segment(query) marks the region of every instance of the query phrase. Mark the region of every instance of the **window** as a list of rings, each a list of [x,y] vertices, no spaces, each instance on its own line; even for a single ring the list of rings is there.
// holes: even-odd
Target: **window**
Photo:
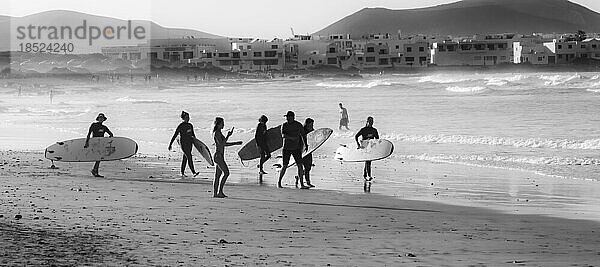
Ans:
[[[263,65],[264,61],[263,63],[263,60],[253,60],[253,65],[259,65],[257,66]]]
[[[480,56],[475,56],[474,55],[473,60],[480,60],[483,58]]]
[[[574,47],[572,45],[568,45],[568,49],[572,49]]]
[[[414,62],[414,57],[406,57],[405,60],[407,62]]]
[[[502,50],[506,50],[508,46],[508,44],[498,44],[498,49]]]
[[[307,60],[303,60],[302,63],[302,65],[307,65],[308,64]]]
[[[588,58],[588,55],[586,54],[581,54],[582,58]]]
[[[189,51],[190,52],[183,52],[183,59],[192,59],[193,57],[193,52]]]
[[[254,57],[262,57],[262,52],[255,52],[253,53]]]
[[[495,45],[493,44],[488,44],[487,47],[488,50],[495,50]]]
[[[485,45],[483,44],[476,44],[475,47],[476,50],[483,50],[485,49]]]
[[[165,60],[169,60],[170,58],[170,53],[168,52],[163,52],[163,59]]]
[[[156,52],[151,52],[150,54],[149,52],[149,57],[152,59],[157,59],[158,57],[158,53]]]
[[[374,47],[367,47],[367,52],[374,52],[375,48],[374,50]]]
[[[387,54],[387,51],[384,49],[380,49],[379,52],[380,55]]]
[[[375,62],[375,57],[366,57],[366,62]]]
[[[268,59],[266,60],[265,61],[265,65],[277,65],[279,64],[279,60],[277,59]]]
[[[243,52],[242,54],[243,56],[247,56],[249,54],[247,52]]]
[[[401,48],[399,47],[401,46],[397,45],[395,46],[397,50]]]
[[[229,57],[229,53],[218,53],[218,57]]]
[[[238,52],[233,52],[232,54],[232,58],[240,58],[240,53]]]
[[[563,55],[561,54],[556,55],[558,56],[558,59],[562,59],[563,57]]]
[[[597,45],[596,44],[592,44],[592,48],[595,49],[597,48]]]
[[[558,45],[557,47],[558,49],[562,49],[562,45]]]
[[[538,61],[542,61],[544,59],[542,57],[538,57]]]
[[[278,49],[278,45],[271,45],[271,48],[274,49]]]
[[[425,52],[424,47],[419,47],[419,52],[424,52],[424,50]]]
[[[447,48],[448,51],[451,52],[455,51],[456,49],[457,48],[453,45],[449,45]]]
[[[333,64],[333,65],[337,64],[337,58],[327,58],[327,64]]]
[[[248,45],[247,48],[249,50],[253,49],[252,48],[251,45]]]
[[[242,50],[244,49],[244,46],[239,46],[239,49]]]
[[[586,49],[588,47],[585,45],[581,45],[581,46],[582,49]]]
[[[336,51],[335,47],[330,47],[329,49],[329,53],[336,53]]]
[[[466,44],[462,44],[461,46],[460,44],[460,49],[464,51],[467,50],[471,50],[471,45]]]
[[[358,57],[357,60],[359,61],[363,61],[363,57]]]
[[[425,57],[419,57],[419,62],[421,62],[422,63],[427,61],[427,58]]]
[[[412,52],[412,47],[406,47],[406,52]]]
[[[276,57],[277,53],[276,51],[265,51],[264,56],[267,57]]]
[[[502,60],[506,60],[506,56],[501,56],[500,59]]]
[[[446,51],[446,47],[444,45],[440,45],[438,48],[438,50],[442,52]]]
[[[380,58],[379,61],[379,65],[388,65],[388,59],[386,58]]]

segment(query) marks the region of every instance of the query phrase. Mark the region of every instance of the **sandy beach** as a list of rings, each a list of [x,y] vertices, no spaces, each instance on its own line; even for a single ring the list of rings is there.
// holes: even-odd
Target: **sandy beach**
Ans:
[[[161,166],[168,159],[139,157],[103,164],[102,169],[109,179],[91,178],[86,164],[60,164],[57,170],[48,169],[49,164],[39,152],[2,151],[0,155],[1,197],[0,235],[2,239],[0,265],[48,265],[171,266],[175,265],[216,266],[266,265],[287,266],[465,266],[592,266],[600,262],[600,222],[573,220],[535,215],[505,214],[486,209],[446,205],[430,202],[406,200],[375,194],[349,194],[324,190],[277,189],[271,186],[249,185],[228,185],[225,192],[231,197],[224,199],[212,199],[210,169],[206,170],[196,179],[175,180],[176,174]]]

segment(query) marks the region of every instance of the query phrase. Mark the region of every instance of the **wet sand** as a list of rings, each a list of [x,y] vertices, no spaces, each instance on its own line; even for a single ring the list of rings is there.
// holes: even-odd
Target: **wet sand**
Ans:
[[[2,151],[0,155],[0,176],[3,182],[0,186],[0,239],[0,265],[143,265],[217,265],[240,266],[244,265],[389,266],[434,266],[501,265],[586,266],[600,263],[600,222],[573,220],[534,215],[504,214],[485,209],[446,205],[430,202],[406,200],[374,194],[348,194],[323,190],[276,189],[270,186],[248,185],[228,185],[225,191],[230,197],[226,199],[212,199],[211,169],[202,169],[200,178],[176,180],[177,172],[164,167],[170,159],[137,157],[127,160],[101,164],[107,179],[92,178],[89,172],[91,164],[58,164],[58,170],[47,169],[50,165],[39,152]]]

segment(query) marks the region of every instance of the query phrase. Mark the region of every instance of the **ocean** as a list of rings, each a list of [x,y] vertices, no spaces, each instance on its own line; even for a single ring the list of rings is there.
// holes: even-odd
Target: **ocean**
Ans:
[[[600,73],[549,72],[537,73],[485,73],[470,72],[364,75],[362,79],[338,78],[284,78],[269,80],[180,81],[163,78],[157,82],[79,84],[40,80],[35,86],[25,86],[19,95],[18,84],[0,81],[0,149],[41,151],[55,141],[84,137],[90,124],[100,111],[109,118],[105,123],[115,135],[128,137],[137,141],[142,155],[177,156],[177,152],[167,152],[168,142],[180,121],[179,116],[182,110],[189,112],[198,137],[210,146],[212,122],[217,115],[225,119],[225,129],[236,127],[230,140],[248,141],[253,137],[258,118],[263,114],[269,117],[268,127],[273,127],[284,122],[286,111],[293,110],[301,123],[307,116],[315,119],[315,128],[328,127],[335,130],[333,136],[315,155],[315,183],[325,189],[360,193],[364,192],[361,165],[335,162],[332,155],[339,144],[352,143],[354,134],[363,126],[367,116],[372,116],[381,137],[391,140],[395,146],[394,154],[388,159],[374,163],[375,180],[369,191],[400,197],[498,209],[508,212],[539,213],[560,216],[600,220],[599,198],[600,179]],[[255,162],[249,167],[240,164],[236,157],[237,147],[228,147],[226,157],[232,168],[232,182],[255,183]],[[349,110],[350,130],[338,130],[340,101]],[[271,173],[265,183],[273,185],[276,181]]]

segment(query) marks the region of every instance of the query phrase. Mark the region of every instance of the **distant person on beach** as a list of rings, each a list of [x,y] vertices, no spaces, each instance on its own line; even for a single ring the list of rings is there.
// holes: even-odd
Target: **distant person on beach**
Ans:
[[[213,131],[213,138],[215,142],[216,148],[214,155],[214,162],[216,163],[215,178],[213,185],[213,197],[219,198],[223,198],[227,197],[223,192],[223,188],[228,177],[230,173],[227,165],[224,159],[224,150],[226,146],[241,145],[242,143],[241,141],[235,142],[228,142],[228,138],[232,135],[234,128],[227,132],[227,136],[222,135],[222,130],[224,127],[224,119],[220,117],[216,117],[214,122]]]
[[[282,153],[283,159],[282,169],[281,169],[278,182],[278,187],[282,188],[281,182],[283,177],[285,174],[291,156],[293,156],[298,170],[298,175],[301,186],[301,189],[308,189],[309,187],[304,185],[303,173],[302,154],[303,146],[306,152],[308,149],[308,145],[305,137],[306,135],[302,124],[295,120],[295,115],[293,111],[288,111],[285,116],[287,121],[282,125],[283,149]]]
[[[99,113],[96,119],[96,122],[92,123],[89,129],[86,139],[85,143],[84,148],[88,148],[89,145],[90,135],[94,137],[104,137],[106,132],[109,136],[109,137],[113,137],[113,133],[109,130],[107,126],[103,125],[103,122],[107,120],[106,116],[102,113]],[[105,177],[99,174],[99,169],[100,161],[96,161],[94,166],[91,172],[95,178],[96,177],[102,178]]]
[[[260,174],[268,174],[264,171],[263,166],[266,161],[271,158],[271,154],[268,147],[266,137],[267,127],[266,122],[267,124],[268,118],[263,114],[259,119],[259,122],[255,134],[255,138],[258,150],[260,154],[259,171]]]
[[[341,130],[343,126],[344,128],[345,126],[346,130],[349,130],[348,126],[349,120],[348,113],[346,108],[344,108],[342,103],[339,103],[340,113],[341,116],[339,126],[339,130]]]
[[[379,139],[378,131],[373,126],[374,121],[373,117],[369,116],[366,122],[366,126],[361,129],[355,136],[355,140],[358,146],[358,149],[363,148],[360,141],[359,142],[359,137],[361,137],[361,140]],[[364,171],[363,172],[363,176],[366,181],[370,181],[373,179],[371,173],[371,161],[365,161]]]
[[[194,139],[196,138],[194,133],[193,124],[189,123],[190,117],[188,112],[182,111],[180,116],[183,121],[177,127],[168,147],[169,152],[172,148],[172,145],[178,135],[180,136],[180,141],[181,148],[184,154],[181,165],[181,176],[186,177],[185,173],[186,165],[187,164],[195,177],[200,173],[195,171],[192,156],[192,151]]]
[[[310,176],[310,172],[312,168],[313,162],[313,160],[312,153],[311,153],[306,155],[306,156],[302,158],[302,162],[304,171],[304,178],[306,182],[306,185],[310,187],[316,187],[311,183]],[[304,130],[305,135],[304,137],[306,141],[306,137],[310,132],[314,131],[314,120],[308,117],[305,121],[303,128]],[[297,178],[296,183],[299,182]]]

